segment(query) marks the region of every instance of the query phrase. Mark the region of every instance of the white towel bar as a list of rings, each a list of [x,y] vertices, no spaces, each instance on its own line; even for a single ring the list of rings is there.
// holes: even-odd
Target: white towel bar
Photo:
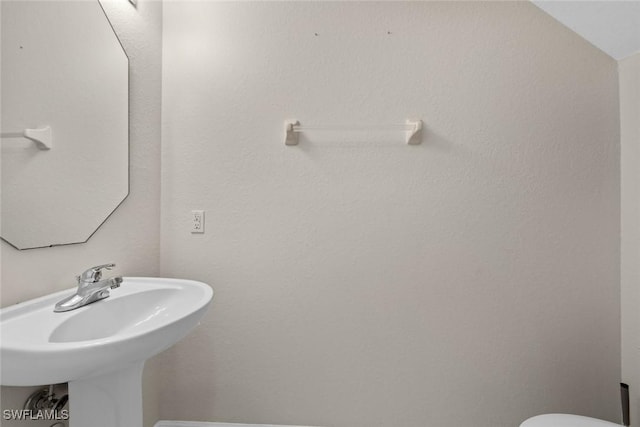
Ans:
[[[4,132],[0,133],[0,138],[25,138],[35,142],[38,149],[43,150],[50,150],[52,147],[52,131],[50,127],[46,126],[47,127],[32,129],[26,129],[22,132]]]
[[[307,131],[367,131],[371,130],[384,131],[402,131],[406,133],[406,143],[412,145],[417,145],[421,143],[421,136],[423,125],[422,120],[408,120],[403,124],[381,125],[345,125],[323,126],[302,126],[299,121],[291,119],[285,121],[285,144],[290,146],[297,145],[299,141],[298,134]]]

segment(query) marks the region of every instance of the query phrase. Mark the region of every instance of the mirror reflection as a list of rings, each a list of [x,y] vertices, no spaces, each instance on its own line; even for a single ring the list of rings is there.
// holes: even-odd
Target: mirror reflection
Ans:
[[[45,1],[1,1],[1,142],[2,154],[1,231],[3,240],[18,249],[26,249],[85,242],[125,199],[129,189],[128,59],[98,0],[85,2]]]

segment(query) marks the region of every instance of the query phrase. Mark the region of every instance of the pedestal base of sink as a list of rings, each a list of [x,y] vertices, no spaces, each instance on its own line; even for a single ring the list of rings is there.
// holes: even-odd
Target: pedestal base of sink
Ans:
[[[143,427],[142,404],[142,373],[144,365],[144,361],[132,364],[121,370],[98,376],[69,382],[69,427]]]

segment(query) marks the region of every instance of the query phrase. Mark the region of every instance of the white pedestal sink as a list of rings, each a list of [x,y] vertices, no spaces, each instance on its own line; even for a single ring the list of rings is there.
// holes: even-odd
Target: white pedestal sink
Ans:
[[[142,403],[141,376],[145,360],[163,351],[183,338],[196,326],[207,309],[213,295],[212,289],[204,283],[186,280],[150,278],[124,278],[120,288],[112,291],[110,297],[72,311],[53,313],[55,303],[74,292],[67,290],[25,302],[0,310],[0,384],[10,386],[32,386],[69,382],[70,427],[142,427]]]

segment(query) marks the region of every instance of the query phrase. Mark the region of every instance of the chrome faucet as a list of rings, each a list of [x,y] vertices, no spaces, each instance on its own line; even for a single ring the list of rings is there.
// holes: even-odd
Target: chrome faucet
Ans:
[[[106,279],[102,279],[102,269],[111,270],[116,264],[110,263],[93,267],[85,271],[79,276],[76,277],[78,283],[78,287],[76,293],[60,301],[55,305],[54,312],[61,312],[73,310],[102,299],[106,298],[110,295],[109,290],[119,287],[123,280],[122,277],[115,277]]]

